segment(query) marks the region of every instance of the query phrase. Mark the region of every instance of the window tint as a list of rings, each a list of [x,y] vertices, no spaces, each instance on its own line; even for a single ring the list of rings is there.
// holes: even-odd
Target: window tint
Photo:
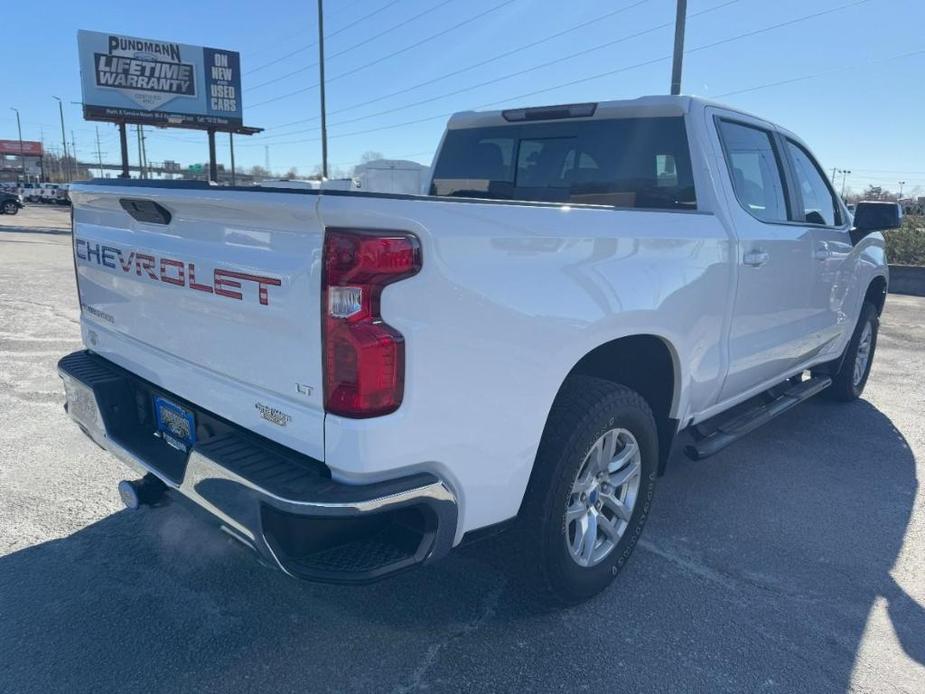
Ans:
[[[809,154],[800,146],[788,139],[787,144],[790,156],[793,162],[796,178],[802,197],[803,210],[795,213],[797,221],[834,226],[840,224],[840,217],[833,192],[827,184],[818,167]]]
[[[719,129],[725,151],[736,196],[745,209],[758,219],[769,222],[788,221],[785,193],[778,159],[769,133],[761,129],[721,120]]]
[[[540,123],[449,131],[434,170],[431,195],[597,204],[624,207],[666,209],[697,209],[687,138],[682,118],[666,117]]]

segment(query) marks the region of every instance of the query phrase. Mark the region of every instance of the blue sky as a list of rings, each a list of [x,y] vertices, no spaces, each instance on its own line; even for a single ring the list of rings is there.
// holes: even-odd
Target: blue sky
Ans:
[[[668,91],[675,0],[327,0],[325,6],[330,162],[348,169],[368,150],[429,163],[448,113],[461,110],[624,98]],[[895,189],[900,180],[925,195],[925,138],[923,132],[925,53],[925,4],[919,0],[689,0],[683,92],[715,98],[766,117],[798,133],[809,142],[825,167],[850,169],[849,186],[857,190],[870,182]],[[95,156],[95,124],[82,120],[80,98],[76,32],[81,28],[237,50],[241,53],[245,124],[267,128],[265,135],[235,139],[238,167],[264,163],[266,145],[273,170],[296,168],[307,175],[320,161],[317,76],[316,11],[315,1],[165,0],[143,3],[55,0],[41,12],[27,3],[7,3],[4,9],[5,34],[0,49],[6,104],[0,103],[0,139],[15,137],[14,105],[22,113],[24,137],[60,147],[56,94],[66,101],[66,128],[74,130],[78,154],[83,161]],[[205,135],[193,131],[149,129],[148,160],[206,161]],[[99,123],[105,160],[118,160],[118,139],[114,126]],[[219,135],[219,160],[228,163],[227,137]]]

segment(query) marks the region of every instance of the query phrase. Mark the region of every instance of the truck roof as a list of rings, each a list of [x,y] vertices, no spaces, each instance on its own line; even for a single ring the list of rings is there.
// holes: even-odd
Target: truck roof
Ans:
[[[713,106],[755,117],[754,115],[702,97],[686,95],[651,95],[630,99],[614,100],[552,106],[544,106],[485,111],[465,111],[454,114],[448,121],[447,129],[456,129],[508,125],[512,123],[511,114],[518,112],[540,109],[560,110],[566,108],[590,107],[594,102],[593,116],[570,116],[574,118],[596,120],[619,117],[623,118],[642,116],[678,116]],[[545,120],[541,117],[534,120]]]

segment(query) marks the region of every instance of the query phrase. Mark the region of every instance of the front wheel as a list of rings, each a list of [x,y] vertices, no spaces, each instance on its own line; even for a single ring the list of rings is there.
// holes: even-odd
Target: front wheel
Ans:
[[[11,201],[8,201],[3,204],[2,208],[3,214],[16,215],[19,209],[17,204]]]
[[[862,394],[869,376],[876,347],[879,327],[879,318],[875,306],[869,302],[865,302],[862,307],[858,322],[846,349],[840,368],[832,377],[832,385],[823,392],[830,398],[845,402],[858,399]]]
[[[568,378],[558,396],[543,436],[521,515],[522,538],[531,579],[553,601],[570,605],[588,599],[608,586],[626,563],[645,525],[654,491],[658,456],[657,428],[650,407],[638,393],[624,386],[592,377],[578,376]]]

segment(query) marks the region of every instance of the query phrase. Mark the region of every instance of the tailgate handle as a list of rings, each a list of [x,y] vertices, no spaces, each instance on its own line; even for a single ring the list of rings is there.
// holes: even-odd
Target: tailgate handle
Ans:
[[[166,225],[170,223],[172,217],[170,211],[158,203],[150,200],[141,199],[121,198],[119,202],[123,209],[135,219],[141,222]]]

